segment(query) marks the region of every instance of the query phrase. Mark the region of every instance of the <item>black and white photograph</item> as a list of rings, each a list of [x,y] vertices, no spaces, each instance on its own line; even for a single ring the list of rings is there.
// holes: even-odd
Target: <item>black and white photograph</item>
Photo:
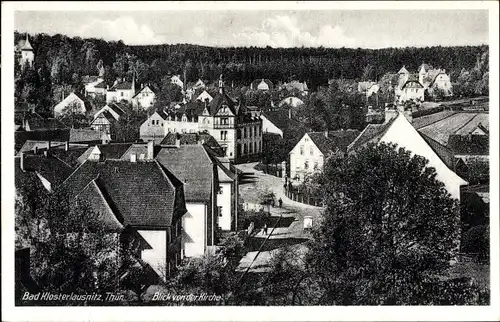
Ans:
[[[202,307],[221,311],[234,307],[245,309],[232,320],[338,319],[334,314],[321,316],[321,307],[354,309],[351,318],[377,320],[377,316],[361,316],[365,306],[381,308],[416,307],[478,308],[499,319],[498,302],[498,35],[498,2],[408,3],[409,7],[394,2],[344,3],[212,2],[119,2],[1,3],[10,18],[2,20],[2,250],[2,292],[16,313],[51,307],[44,320],[53,320],[62,307],[108,310],[127,312],[125,307],[142,307],[137,320],[185,319],[182,314]],[[286,310],[302,307],[298,311],[268,316],[257,308]],[[315,316],[300,315],[300,310],[315,308]],[[19,315],[6,320],[32,320]],[[227,320],[225,316],[209,315],[214,320]],[[86,314],[73,319],[93,320]],[[161,315],[148,316],[149,308]],[[407,320],[417,316],[398,315]]]

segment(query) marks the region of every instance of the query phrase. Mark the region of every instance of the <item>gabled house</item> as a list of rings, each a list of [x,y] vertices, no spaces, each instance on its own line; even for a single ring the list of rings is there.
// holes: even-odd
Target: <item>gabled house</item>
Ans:
[[[150,107],[154,104],[156,97],[156,92],[157,90],[150,84],[141,85],[141,88],[135,94],[132,98],[132,103],[133,107],[146,109]]]
[[[334,154],[342,156],[347,152],[347,148],[359,134],[359,131],[350,129],[346,130],[331,131],[319,132],[309,132],[304,135],[289,153],[290,161],[290,179],[298,181],[303,181],[306,176],[322,170],[326,159],[329,155]]]
[[[173,75],[171,78],[171,83],[176,85],[180,87],[180,88],[184,90],[184,83],[181,79],[180,75]]]
[[[214,99],[213,98],[206,90],[203,90],[196,98],[197,101],[204,102],[208,100],[208,102],[210,102]]]
[[[409,120],[408,112],[400,110],[396,110],[387,117],[385,124],[369,124],[352,143],[348,146],[348,153],[354,153],[367,144],[380,142],[393,143],[410,151],[414,154],[419,155],[426,158],[429,162],[428,166],[436,169],[437,176],[436,179],[444,183],[445,187],[452,197],[458,199],[460,198],[460,191],[461,187],[467,185],[467,182],[452,171],[418,131],[414,127]]]
[[[396,98],[400,104],[409,101],[420,102],[424,102],[424,95],[425,89],[423,85],[414,77],[409,77],[400,89],[398,94],[396,94]]]
[[[165,280],[182,260],[182,218],[187,212],[184,197],[184,189],[182,183],[164,166],[153,160],[146,162],[133,162],[129,161],[89,159],[80,166],[61,184],[68,190],[75,200],[83,199],[88,201],[93,210],[100,214],[103,222],[120,232],[121,240],[133,243],[138,246],[135,256],[150,266],[160,279]]]
[[[426,64],[422,64],[419,70],[419,81],[429,93],[431,95],[435,95],[435,90],[437,89],[441,90],[444,96],[449,96],[453,95],[452,88],[452,84],[449,76],[444,69],[434,69]]]
[[[85,96],[89,95],[90,96],[95,97],[97,93],[98,94],[103,94],[100,89],[103,85],[105,89],[106,88],[104,85],[104,75],[105,73],[104,66],[101,66],[98,76],[93,76],[87,75],[82,77],[82,82],[84,86],[85,90]],[[99,90],[96,91],[96,86],[100,85]]]
[[[56,116],[61,114],[65,112],[84,114],[92,109],[90,102],[82,95],[76,92],[72,92],[65,98],[61,102],[54,106],[54,113]]]
[[[273,88],[273,83],[268,79],[256,79],[251,83],[250,88],[253,90],[261,90],[265,91],[272,90]]]
[[[121,107],[119,103],[114,102],[110,102],[94,114],[94,118],[90,125],[93,130],[98,131],[105,133],[111,137],[112,136],[111,129],[111,125],[119,120],[119,118],[125,114],[125,110]]]
[[[135,75],[134,75],[131,82],[127,81],[123,78],[120,80],[116,80],[111,88],[107,89],[106,94],[106,103],[113,102],[119,102],[123,100],[131,104],[132,99],[136,92],[135,85]]]

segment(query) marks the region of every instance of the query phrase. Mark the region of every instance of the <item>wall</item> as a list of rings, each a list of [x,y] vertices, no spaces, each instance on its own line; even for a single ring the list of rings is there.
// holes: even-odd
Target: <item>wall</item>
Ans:
[[[140,107],[146,109],[154,104],[155,98],[155,94],[147,87],[146,87],[134,98],[132,102],[134,107]]]
[[[312,173],[316,171],[314,168],[317,161],[317,170],[321,171],[323,167],[324,157],[323,155],[307,134],[304,135],[304,136],[297,144],[290,153],[290,178],[293,179],[298,175],[300,180],[304,180],[305,173]],[[308,169],[305,169],[305,162],[308,161]],[[300,150],[301,145],[303,148],[303,155],[301,155]],[[313,152],[311,156],[311,154],[311,147]]]
[[[166,230],[138,230],[138,232],[153,249],[145,249],[141,251],[141,259],[150,265],[153,269],[161,278],[165,278],[166,274],[167,258],[167,251],[166,247],[167,243],[167,234]]]
[[[154,138],[161,141],[166,135],[167,131],[167,128],[165,124],[165,120],[159,115],[155,113],[142,124],[140,128],[140,138],[145,141],[151,140]],[[158,122],[158,124],[155,123]]]
[[[218,214],[219,218],[218,222],[220,228],[227,231],[231,230],[231,212],[232,208],[231,197],[231,193],[232,183],[219,183],[220,189],[222,193],[217,194],[217,206],[221,207],[221,213]]]
[[[207,206],[202,203],[191,203],[185,203],[188,211],[183,217],[182,222],[184,233],[182,243],[182,249],[185,257],[191,257],[202,256],[205,252],[206,240],[205,231],[207,211]]]
[[[73,93],[69,95],[62,101],[54,107],[54,111],[55,115],[61,114],[64,110],[66,108],[72,104],[77,104],[78,106],[79,111],[75,111],[75,112],[79,112],[83,114],[85,114],[86,111],[85,106],[83,101]]]
[[[435,167],[437,175],[436,179],[444,183],[445,187],[452,197],[459,199],[460,197],[460,186],[468,183],[451,170],[445,164],[407,120],[403,113],[399,113],[398,116],[380,140],[382,142],[391,142],[410,151],[415,154],[422,156],[429,160],[428,167]]]

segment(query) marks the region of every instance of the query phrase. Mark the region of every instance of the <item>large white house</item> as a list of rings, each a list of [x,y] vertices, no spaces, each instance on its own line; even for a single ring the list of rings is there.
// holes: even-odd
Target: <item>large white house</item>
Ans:
[[[74,91],[67,96],[59,103],[54,107],[54,115],[56,116],[61,114],[64,112],[68,112],[80,114],[84,114],[91,110],[91,106],[89,102],[85,98],[84,96],[79,94]]]
[[[132,105],[136,108],[141,108],[146,109],[150,107],[154,104],[156,97],[155,91],[153,87],[149,84],[145,84],[144,87],[142,84],[140,90],[136,92],[134,96],[132,98]]]
[[[338,131],[312,132],[306,133],[289,153],[290,163],[290,179],[296,181],[302,181],[308,176],[318,171],[322,171],[326,158],[330,155],[335,154],[343,156],[346,153],[348,145],[358,136],[359,131],[355,130],[342,130]]]
[[[368,143],[376,143],[380,142],[393,143],[408,150],[417,155],[422,156],[429,160],[428,166],[436,169],[437,176],[436,179],[444,183],[447,190],[453,198],[460,199],[460,187],[469,184],[451,170],[428,144],[417,130],[413,127],[408,118],[407,113],[400,108],[392,113],[391,113],[384,124],[369,124],[353,142],[348,146],[348,153],[354,153]]]

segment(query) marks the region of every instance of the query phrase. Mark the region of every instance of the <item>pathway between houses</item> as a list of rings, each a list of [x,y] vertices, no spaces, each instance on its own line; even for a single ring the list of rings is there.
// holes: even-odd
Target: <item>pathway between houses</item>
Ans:
[[[279,178],[254,169],[255,163],[249,163],[236,166],[245,173],[254,173],[250,177],[250,182],[240,184],[240,195],[246,202],[258,204],[260,202],[259,196],[262,192],[271,191],[275,193],[277,199],[281,198],[283,201],[283,208],[271,207],[270,210],[272,218],[277,218],[282,217],[281,221],[266,241],[267,236],[263,234],[262,230],[257,233],[251,240],[251,251],[246,254],[242,259],[237,269],[239,271],[244,271],[251,265],[249,272],[262,272],[267,270],[269,261],[279,248],[289,245],[296,245],[305,242],[309,237],[303,229],[304,216],[313,216],[313,224],[317,223],[318,219],[323,208],[307,205],[293,201],[285,196],[283,189],[283,178]],[[265,241],[265,243],[259,254],[258,250]]]

